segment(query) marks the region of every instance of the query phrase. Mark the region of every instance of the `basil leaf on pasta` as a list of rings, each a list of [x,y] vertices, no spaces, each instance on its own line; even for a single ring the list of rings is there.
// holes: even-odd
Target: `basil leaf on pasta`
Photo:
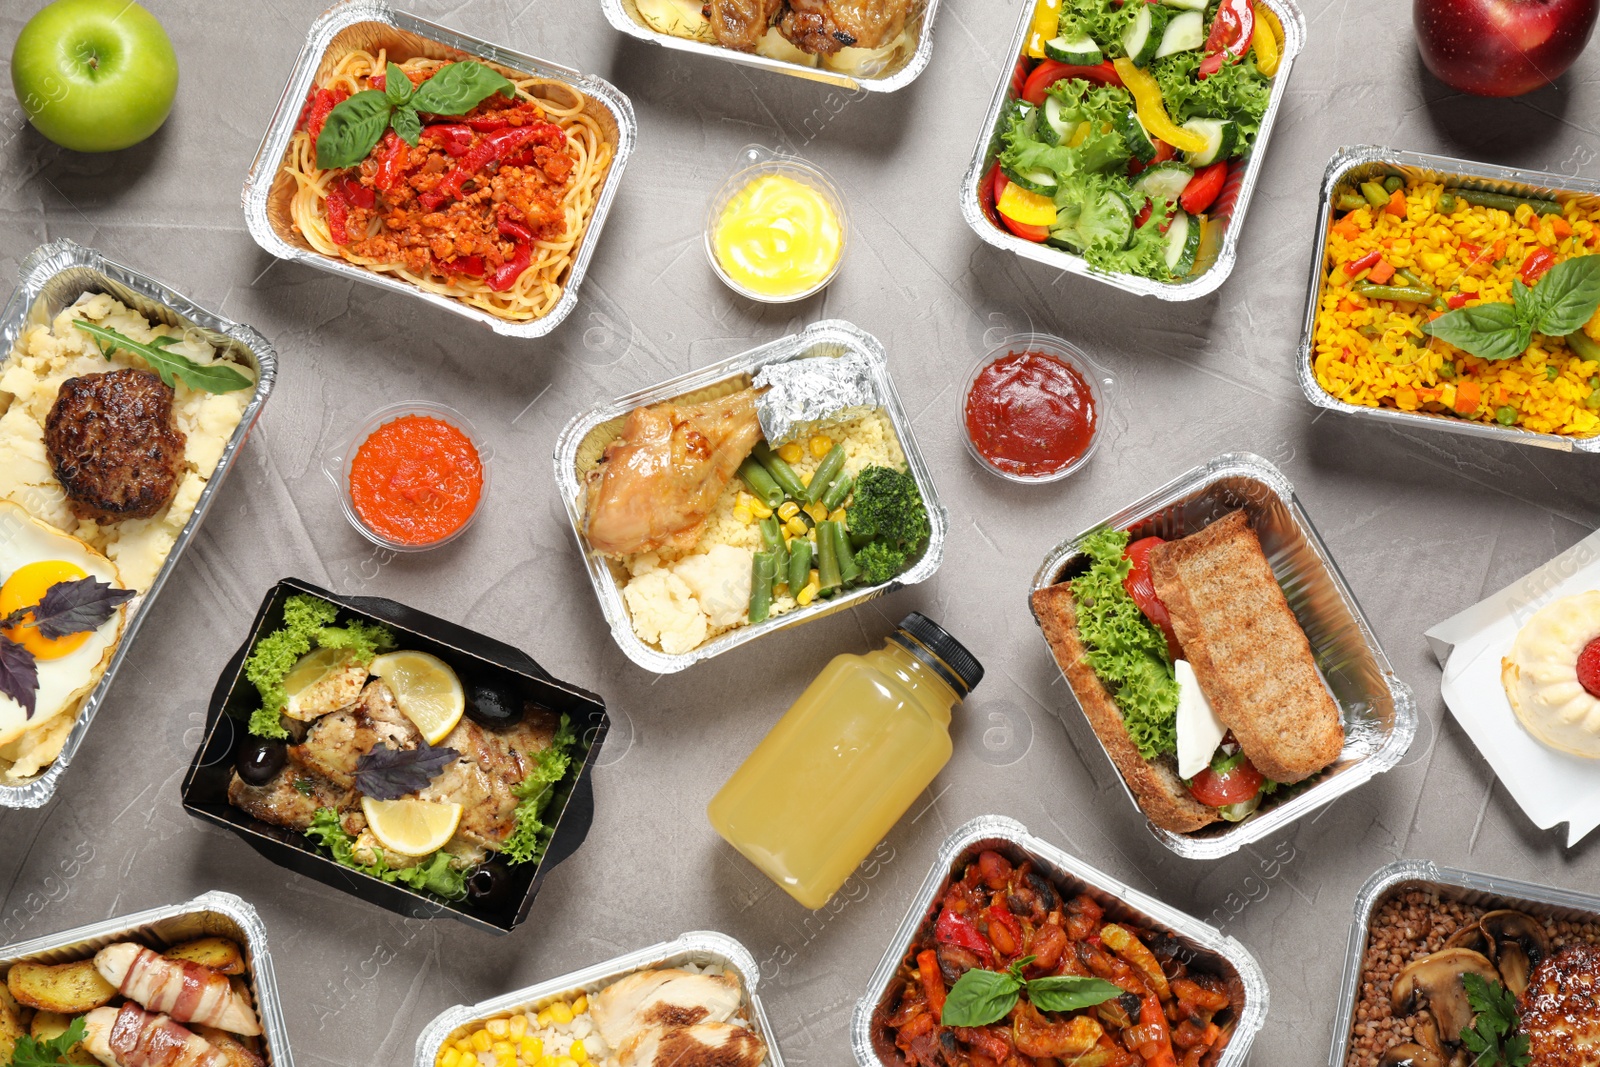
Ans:
[[[1531,340],[1531,329],[1519,320],[1517,310],[1510,303],[1488,303],[1452,311],[1424,325],[1424,331],[1479,358],[1495,361],[1520,357],[1526,350]]]
[[[397,134],[408,144],[414,147],[420,142],[421,131],[422,127],[417,111],[408,106],[396,108],[391,120],[391,125]]]
[[[941,1014],[941,1023],[946,1026],[984,1026],[1005,1017],[1016,1001],[1023,984],[1009,974],[975,968],[963,974],[952,987],[947,996]]]
[[[385,94],[392,104],[398,106],[406,104],[414,93],[413,85],[409,78],[399,66],[391,62],[387,64],[385,79]]]
[[[484,64],[468,61],[462,61],[443,66],[417,88],[410,99],[410,104],[420,112],[452,116],[463,115],[492,94],[498,92],[509,98],[515,95],[515,87],[512,82]]]
[[[1067,1012],[1094,1006],[1121,995],[1123,990],[1110,982],[1097,978],[1068,975],[1055,975],[1032,980],[1026,983],[1027,993],[1032,1003],[1041,1010],[1055,1012]]]
[[[385,93],[369,89],[358,93],[341,102],[330,112],[316,143],[317,166],[322,169],[334,169],[358,165],[365,159],[389,125],[393,105]]]
[[[1586,255],[1566,260],[1552,267],[1535,287],[1540,313],[1534,324],[1534,330],[1552,336],[1563,336],[1575,331],[1588,322],[1600,305],[1600,256]]]

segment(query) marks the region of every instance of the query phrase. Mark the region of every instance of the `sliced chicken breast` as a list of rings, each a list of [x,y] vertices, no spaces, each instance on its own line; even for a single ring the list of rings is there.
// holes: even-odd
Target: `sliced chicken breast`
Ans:
[[[698,974],[678,969],[660,969],[637,972],[612,984],[595,997],[592,1009],[595,1023],[607,1043],[614,1049],[622,1049],[645,1031],[658,1028],[685,1027],[707,1022],[723,1023],[732,1018],[741,1006],[741,991],[737,978],[728,974],[718,975]]]

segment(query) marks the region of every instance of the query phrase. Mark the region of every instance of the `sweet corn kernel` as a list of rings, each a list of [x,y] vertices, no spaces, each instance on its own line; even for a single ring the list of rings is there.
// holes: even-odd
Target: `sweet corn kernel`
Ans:
[[[809,486],[813,476],[811,473],[800,474],[800,480],[803,485]]]
[[[572,1009],[575,1015],[582,1014],[588,1010],[588,1002],[586,994],[580,994],[572,1003]]]
[[[758,519],[764,519],[771,516],[774,511],[762,501],[753,499],[749,509],[752,514]]]
[[[807,515],[811,517],[815,522],[820,522],[828,519],[828,509],[820,502],[807,504],[804,509]]]
[[[509,1033],[509,1025],[508,1020],[502,1019],[494,1019],[487,1022],[485,1027],[493,1038],[503,1038]]]
[[[528,1026],[528,1020],[526,1016],[520,1014],[509,1019],[508,1032],[513,1039],[521,1039],[526,1033]]]
[[[547,1008],[540,1011],[536,1017],[536,1023],[540,1028],[549,1027],[552,1023],[551,1009]]]
[[[458,1067],[461,1057],[454,1047],[447,1047],[442,1049],[436,1060],[436,1067]]]
[[[555,1057],[546,1055],[540,1058],[537,1063],[537,1067],[555,1067],[556,1061]]]
[[[833,447],[834,442],[827,435],[814,435],[810,441],[810,450],[812,455],[819,459],[825,457]]]
[[[789,588],[787,582],[778,582],[774,588],[772,594],[774,598],[789,596]]]
[[[814,586],[820,589],[820,571],[816,568],[812,568],[809,572],[807,581],[809,586]]]
[[[791,500],[781,504],[777,510],[778,516],[785,521],[792,519],[800,512],[800,506],[795,502]]]
[[[457,1041],[455,1046],[458,1052],[463,1059],[472,1059],[475,1055],[475,1050],[469,1038],[464,1038]]]
[[[508,1052],[495,1054],[495,1067],[517,1067],[517,1058],[514,1052],[506,1051]]]
[[[787,520],[784,529],[793,537],[804,537],[808,530],[808,527],[804,520],[797,516]]]
[[[736,505],[733,509],[733,515],[736,520],[743,524],[750,524],[755,520],[750,509],[741,505]]]
[[[736,506],[740,506],[749,507],[756,498],[749,493],[742,490],[737,494],[736,501]]]
[[[820,585],[813,582],[802,589],[796,597],[797,604],[801,606],[805,606],[812,602],[820,590]]]
[[[480,1029],[471,1034],[470,1038],[473,1049],[480,1052],[489,1051],[492,1043],[491,1035],[486,1030]]]
[[[522,1038],[519,1044],[521,1057],[527,1065],[536,1064],[544,1055],[542,1040],[531,1036]]]
[[[549,1006],[547,1010],[551,1013],[551,1017],[556,1024],[564,1025],[572,1022],[574,1017],[571,1007],[565,1002],[557,1001]]]
[[[561,1056],[555,1062],[555,1067],[577,1067],[577,1061],[569,1056]]]
[[[572,1045],[569,1051],[571,1058],[580,1064],[588,1062],[588,1054],[586,1048],[581,1040],[575,1040]]]
[[[778,456],[790,464],[798,462],[803,457],[803,450],[799,442],[791,441],[781,446],[777,451]]]
[[[517,1049],[511,1042],[502,1040],[494,1042],[491,1048],[492,1053],[497,1059],[503,1057],[515,1058]]]
[[[839,522],[844,522],[846,518],[846,512],[844,508],[839,508],[830,513],[828,517],[830,521]]]

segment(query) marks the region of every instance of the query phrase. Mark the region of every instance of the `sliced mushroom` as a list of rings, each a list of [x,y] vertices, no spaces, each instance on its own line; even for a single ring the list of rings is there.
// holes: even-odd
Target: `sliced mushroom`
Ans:
[[[1437,1029],[1431,1019],[1420,1019],[1413,1029],[1414,1040],[1393,1046],[1386,1051],[1380,1061],[1380,1067],[1446,1067],[1446,1056],[1439,1042]]]
[[[1450,948],[1460,947],[1472,950],[1492,959],[1494,945],[1479,923],[1474,923],[1460,928],[1445,942],[1445,947]]]
[[[1398,1014],[1408,1014],[1425,1003],[1437,1022],[1443,1040],[1451,1045],[1459,1042],[1461,1032],[1472,1024],[1475,1015],[1469,1003],[1463,979],[1467,973],[1476,973],[1486,981],[1499,981],[1500,977],[1492,962],[1482,954],[1472,950],[1460,947],[1443,949],[1410,963],[1394,981],[1391,994],[1392,1009]]]
[[[1520,997],[1527,986],[1530,973],[1550,951],[1549,941],[1541,922],[1522,912],[1513,910],[1497,910],[1484,915],[1479,924],[1491,943],[1490,957],[1496,965],[1506,989],[1514,996]]]

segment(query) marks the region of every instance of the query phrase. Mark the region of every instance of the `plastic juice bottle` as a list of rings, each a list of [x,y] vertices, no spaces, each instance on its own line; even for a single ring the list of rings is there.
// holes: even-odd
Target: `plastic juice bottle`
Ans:
[[[976,658],[942,628],[918,612],[907,616],[879,651],[835,656],[711,801],[707,811],[712,825],[727,841],[808,909],[822,908],[931,782],[953,753],[949,730],[953,707],[982,680],[983,668]]]

